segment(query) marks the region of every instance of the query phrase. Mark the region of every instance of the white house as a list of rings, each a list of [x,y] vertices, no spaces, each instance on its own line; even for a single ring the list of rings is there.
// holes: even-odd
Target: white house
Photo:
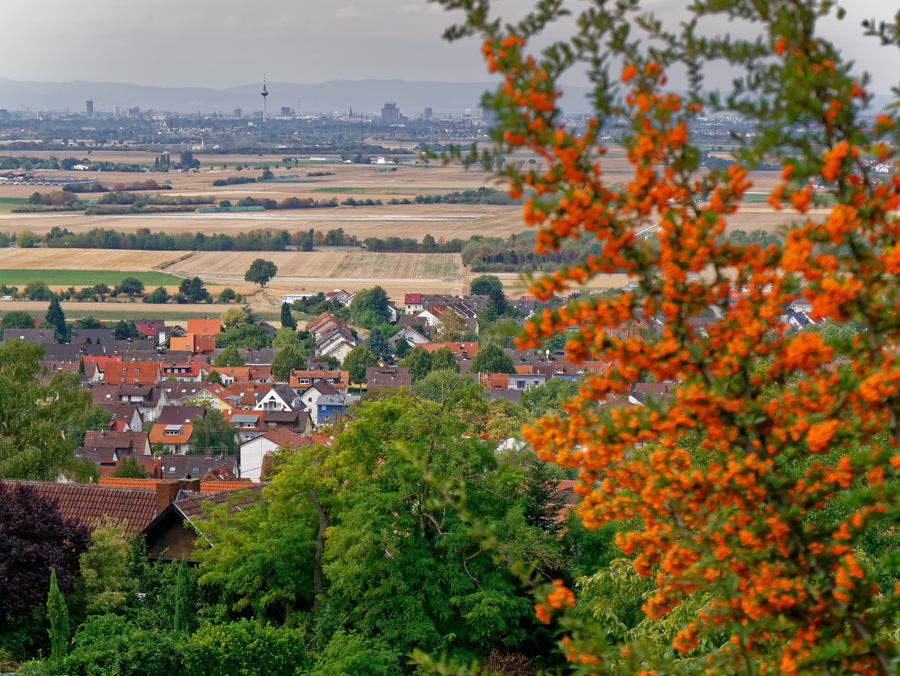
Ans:
[[[254,406],[253,410],[258,411],[292,411],[301,407],[300,398],[288,385],[283,385],[269,390],[258,403]]]
[[[286,429],[276,429],[264,433],[242,443],[238,449],[240,458],[241,478],[248,478],[254,482],[259,482],[261,477],[266,456],[278,453],[282,448],[307,444],[312,441],[307,437],[303,437]]]

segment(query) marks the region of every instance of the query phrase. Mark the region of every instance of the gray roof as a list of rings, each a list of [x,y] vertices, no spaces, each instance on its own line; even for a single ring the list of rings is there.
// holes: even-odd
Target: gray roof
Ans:
[[[232,424],[255,423],[261,418],[259,413],[255,414],[236,414],[232,416],[231,420]]]
[[[254,365],[265,365],[270,366],[276,355],[280,352],[281,348],[238,348],[238,353],[245,361],[245,365],[249,366]],[[216,357],[222,352],[224,348],[216,348],[212,354],[211,361],[214,362]]]
[[[4,329],[3,334],[3,340],[19,339],[28,342],[45,345],[55,343],[55,331],[52,329]]]

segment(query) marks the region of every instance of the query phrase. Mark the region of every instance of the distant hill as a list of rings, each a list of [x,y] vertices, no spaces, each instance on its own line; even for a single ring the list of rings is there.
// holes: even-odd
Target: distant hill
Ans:
[[[262,109],[260,83],[221,90],[201,88],[154,87],[120,83],[107,83],[84,81],[57,83],[22,81],[0,78],[0,107],[11,111],[23,109],[84,111],[87,99],[93,100],[95,112],[112,112],[118,105],[123,111],[130,107],[182,113],[232,113],[235,108],[241,108],[245,115]],[[361,80],[357,81],[333,81],[312,85],[271,82],[267,83],[269,113],[277,115],[283,105],[304,113],[345,113],[351,108],[356,112],[367,114],[378,112],[386,101],[396,102],[402,114],[421,114],[427,106],[436,113],[457,114],[479,106],[481,94],[493,86],[489,83],[410,82],[401,80]],[[585,88],[570,88],[565,98],[574,102],[570,112],[580,112],[584,107],[581,101],[587,92]]]
[[[235,108],[241,108],[245,115],[262,109],[261,83],[220,90],[205,88],[154,87],[120,83],[107,83],[84,81],[57,83],[22,81],[0,78],[0,107],[11,111],[23,109],[84,111],[87,99],[93,100],[95,112],[112,112],[118,105],[123,111],[130,107],[182,113],[219,113],[232,114]],[[482,94],[494,85],[490,83],[451,83],[424,81],[384,80],[336,80],[313,85],[273,82],[267,83],[269,113],[277,116],[282,106],[291,108],[303,113],[345,113],[350,109],[363,114],[377,113],[386,101],[396,102],[402,114],[421,114],[426,107],[432,108],[435,114],[457,114],[479,106]],[[581,87],[565,87],[561,104],[567,113],[577,114],[590,111],[586,99],[589,89]],[[874,96],[872,110],[878,111],[892,101],[890,96]]]

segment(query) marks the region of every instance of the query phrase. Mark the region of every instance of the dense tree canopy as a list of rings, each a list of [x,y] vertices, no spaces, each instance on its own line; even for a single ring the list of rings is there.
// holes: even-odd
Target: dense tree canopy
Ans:
[[[245,281],[259,285],[263,288],[277,273],[277,267],[273,262],[258,258],[253,261],[250,267],[246,272],[244,277]]]

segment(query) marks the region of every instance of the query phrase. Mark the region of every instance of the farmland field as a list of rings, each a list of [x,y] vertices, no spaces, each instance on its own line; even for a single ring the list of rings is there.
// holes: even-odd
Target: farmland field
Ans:
[[[115,271],[151,271],[164,264],[184,256],[192,252],[168,251],[144,251],[85,249],[39,248],[2,248],[0,252],[0,270],[16,270],[20,269],[39,270],[92,270]]]
[[[459,280],[465,275],[459,254],[422,254],[378,253],[359,251],[333,250],[306,252],[200,252],[172,266],[172,272],[218,281],[233,278],[243,280],[243,275],[255,258],[262,258],[274,262],[278,268],[278,274],[271,284],[288,283],[309,279],[370,280],[376,283],[380,280],[419,280],[435,282]]]
[[[21,286],[33,281],[41,280],[51,287],[64,287],[73,286],[77,287],[92,286],[99,284],[105,284],[112,287],[118,284],[126,277],[133,277],[139,279],[146,287],[167,286],[177,286],[182,282],[181,278],[159,272],[133,271],[43,269],[0,269],[0,284]]]

